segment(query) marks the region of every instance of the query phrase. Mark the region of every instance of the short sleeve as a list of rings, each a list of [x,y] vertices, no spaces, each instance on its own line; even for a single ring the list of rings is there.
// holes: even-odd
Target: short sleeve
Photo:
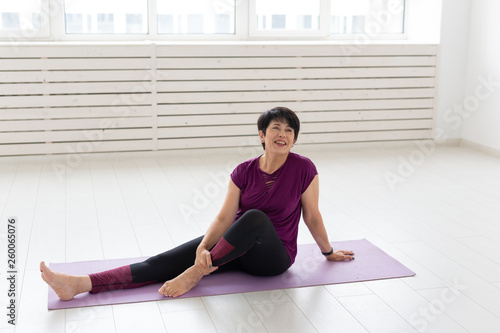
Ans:
[[[309,159],[305,157],[302,157],[303,161],[302,160],[303,167],[301,180],[302,178],[302,185],[301,194],[303,194],[307,189],[315,177],[318,173],[316,168],[313,162]]]
[[[243,190],[246,186],[246,175],[248,168],[248,164],[249,163],[246,162],[239,164],[233,171],[230,176],[234,184],[241,190]]]

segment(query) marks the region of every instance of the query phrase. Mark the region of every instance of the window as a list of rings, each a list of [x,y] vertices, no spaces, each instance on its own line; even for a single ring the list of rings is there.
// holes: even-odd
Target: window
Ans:
[[[20,21],[20,13],[13,13],[5,12],[3,13],[2,14],[2,29],[11,30],[17,30],[21,28]]]
[[[306,1],[300,0],[255,0],[250,2],[249,19],[249,26],[250,36],[261,37],[336,37],[340,35],[365,34],[369,35],[388,34],[404,34],[404,12],[405,0],[310,0]]]
[[[65,34],[148,34],[148,22],[147,18],[148,8],[148,0],[65,0]]]
[[[235,34],[235,1],[219,0],[191,0],[187,1],[167,0],[157,0],[157,10],[158,34]]]
[[[368,35],[375,38],[399,38],[404,36],[405,32],[405,0],[187,0],[183,1],[175,0],[24,0],[16,1],[2,0],[0,11],[0,39],[17,40],[28,40],[42,37],[54,40],[160,40],[164,39],[181,40],[238,40],[276,38],[299,39],[304,38],[325,39],[360,38],[355,35]]]
[[[250,2],[250,32],[251,36],[266,37],[291,36],[316,36],[325,35],[321,24],[322,2],[324,7],[324,1],[318,0],[310,0],[306,1],[300,0],[255,0]]]
[[[11,39],[21,40],[36,37],[49,37],[49,29],[48,0],[24,0],[22,1],[2,1],[2,4],[0,8],[0,37],[7,37]]]
[[[126,14],[126,33],[142,33],[144,25],[143,22],[143,15],[141,14]]]
[[[351,0],[347,1],[341,0],[331,0],[330,15],[331,19],[330,30],[331,34],[358,34],[362,33],[371,34],[402,34],[404,31],[404,0]]]

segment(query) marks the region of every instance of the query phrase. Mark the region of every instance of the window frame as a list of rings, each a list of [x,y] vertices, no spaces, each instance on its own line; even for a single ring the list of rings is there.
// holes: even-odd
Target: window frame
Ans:
[[[235,0],[235,34],[158,34],[157,29],[157,0],[147,0],[148,10],[148,32],[143,34],[67,34],[65,30],[65,21],[64,0],[42,0],[42,28],[38,33],[18,38],[26,33],[21,30],[9,31],[0,31],[0,42],[22,42],[37,41],[74,42],[135,41],[152,42],[212,42],[237,41],[294,40],[353,41],[362,43],[366,41],[389,40],[404,40],[408,38],[408,14],[411,0],[404,0],[404,18],[402,34],[389,34],[385,33],[373,34],[364,33],[348,34],[331,34],[330,29],[330,0],[320,0],[320,28],[314,31],[304,30],[256,30],[255,15],[255,0]],[[229,0],[213,0],[225,2]]]

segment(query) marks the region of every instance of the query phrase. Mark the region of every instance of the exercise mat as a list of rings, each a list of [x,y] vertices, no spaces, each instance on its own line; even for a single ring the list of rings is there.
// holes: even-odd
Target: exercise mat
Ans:
[[[351,250],[355,252],[355,260],[350,261],[334,262],[326,260],[319,250],[316,244],[299,245],[296,261],[288,271],[278,276],[268,277],[261,277],[253,276],[237,271],[222,272],[204,277],[195,288],[179,298],[195,297],[259,291],[332,284],[414,276],[415,273],[364,238],[360,240],[340,241],[332,243],[336,249]],[[95,294],[85,293],[78,295],[70,301],[61,301],[49,287],[48,304],[48,309],[58,309],[150,301],[166,300],[173,299],[159,295],[157,291],[164,282],[133,289],[107,291]],[[53,263],[48,266],[53,270],[76,275],[94,273],[142,261],[148,257],[140,258],[117,259],[66,263]]]

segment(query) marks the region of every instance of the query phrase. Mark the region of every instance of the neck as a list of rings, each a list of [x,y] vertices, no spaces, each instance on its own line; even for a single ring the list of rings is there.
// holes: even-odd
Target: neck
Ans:
[[[289,153],[281,155],[276,155],[265,152],[265,154],[260,157],[259,162],[259,166],[261,170],[267,173],[271,174],[280,168],[286,161]]]

